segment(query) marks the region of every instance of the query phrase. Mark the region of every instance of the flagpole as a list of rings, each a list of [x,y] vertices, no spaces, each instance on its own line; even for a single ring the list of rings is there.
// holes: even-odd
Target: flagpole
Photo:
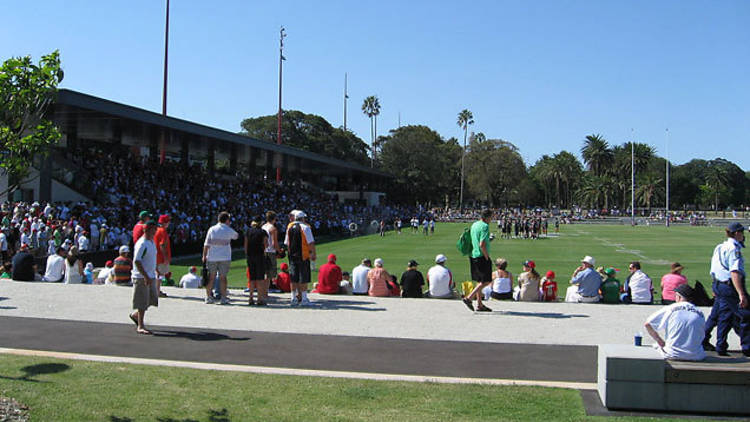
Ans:
[[[168,75],[168,49],[169,27],[169,8],[170,2],[167,0],[166,5],[165,32],[164,62],[163,79],[163,94],[162,115],[167,116],[167,97]],[[163,164],[165,157],[166,134],[162,129],[160,139],[160,156],[159,163]]]
[[[282,26],[280,30],[280,40],[279,73],[279,85],[278,114],[277,118],[278,122],[277,135],[277,144],[281,146],[282,140],[281,136],[282,134],[282,70],[283,66],[282,64],[285,59],[283,55],[284,39],[286,36],[284,27]],[[276,164],[276,182],[281,183],[281,164],[282,160],[281,153],[278,153],[278,160]]]
[[[635,183],[634,176],[635,178],[634,157],[634,138],[633,133],[634,131],[631,127],[631,226],[635,225]]]
[[[343,127],[345,133],[347,130],[347,101],[348,97],[347,84],[347,73],[345,73],[344,94],[344,100],[343,121]]]
[[[669,213],[670,207],[670,173],[669,150],[669,130],[667,127],[666,132],[666,192],[666,202],[665,200],[666,208],[666,226],[669,227],[670,225],[670,217]]]

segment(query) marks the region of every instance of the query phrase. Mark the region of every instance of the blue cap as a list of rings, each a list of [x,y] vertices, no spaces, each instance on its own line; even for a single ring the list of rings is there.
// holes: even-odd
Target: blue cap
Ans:
[[[736,232],[740,232],[745,230],[744,226],[741,223],[737,222],[732,222],[727,226],[727,230],[732,233]]]

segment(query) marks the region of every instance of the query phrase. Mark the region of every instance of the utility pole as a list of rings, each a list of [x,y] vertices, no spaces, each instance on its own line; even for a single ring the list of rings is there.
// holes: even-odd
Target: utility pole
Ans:
[[[168,49],[169,27],[169,6],[170,2],[167,0],[166,3],[166,13],[165,36],[164,59],[163,84],[163,96],[162,115],[166,116],[167,112],[167,91],[168,69]]]
[[[348,98],[347,85],[347,73],[345,73],[344,94],[344,99],[343,120],[343,129],[345,133],[347,130],[347,101],[349,97]]]
[[[285,30],[283,26],[281,26],[280,31],[279,70],[279,88],[278,111],[278,121],[277,140],[277,144],[281,146],[282,126],[282,75],[283,63],[286,59],[283,55],[284,39],[286,36]],[[281,153],[278,153],[278,159],[276,165],[276,182],[281,183],[281,166],[282,160]]]
[[[670,206],[670,173],[669,150],[669,130],[667,127],[666,132],[666,192],[666,199],[665,203],[666,213],[666,226],[669,227],[670,225],[670,218],[669,214]]]
[[[634,160],[634,143],[635,145],[633,134],[634,131],[631,127],[631,226],[635,226],[635,204],[634,200],[635,196],[635,183],[634,179],[635,175]]]

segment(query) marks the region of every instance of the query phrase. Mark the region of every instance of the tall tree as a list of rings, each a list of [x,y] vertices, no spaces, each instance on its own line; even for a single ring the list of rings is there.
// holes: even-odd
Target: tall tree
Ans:
[[[463,195],[464,189],[465,169],[466,141],[467,143],[468,126],[474,124],[473,116],[472,112],[467,109],[465,109],[458,113],[457,123],[464,131],[464,135],[463,150],[461,158],[461,176],[460,191],[459,208],[462,209],[463,207]]]
[[[523,180],[527,178],[526,167],[520,155],[516,146],[509,142],[498,139],[487,139],[482,133],[472,136],[466,157],[467,169],[466,177],[469,182],[469,191],[474,198],[493,206],[503,205],[507,206],[512,203],[521,202],[525,203],[532,198],[521,198],[519,188]]]
[[[376,150],[377,126],[376,120],[381,108],[378,97],[373,95],[365,98],[363,102],[362,109],[363,113],[367,115],[370,119],[371,127],[371,167],[374,167],[374,164],[376,156]]]
[[[59,82],[63,80],[63,72],[60,66],[59,52],[55,51],[42,57],[37,65],[33,63],[30,56],[7,59],[0,68],[0,132],[0,173],[8,176],[9,182],[8,189],[3,194],[16,189],[27,174],[35,155],[46,153],[47,149],[59,141],[61,134],[51,121],[44,117],[49,106],[55,99]]]
[[[589,135],[585,137],[584,145],[581,149],[582,156],[588,168],[594,175],[599,176],[603,175],[608,167],[611,166],[613,158],[613,153],[607,141],[599,134]]]

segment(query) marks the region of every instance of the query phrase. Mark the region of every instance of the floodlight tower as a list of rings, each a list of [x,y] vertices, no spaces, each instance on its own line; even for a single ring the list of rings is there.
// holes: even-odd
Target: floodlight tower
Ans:
[[[286,60],[283,54],[284,43],[284,39],[286,36],[285,29],[282,25],[280,29],[279,72],[279,88],[278,111],[277,145],[281,145],[282,125],[282,77],[283,61]],[[281,183],[281,154],[279,153],[276,165],[276,182]]]

